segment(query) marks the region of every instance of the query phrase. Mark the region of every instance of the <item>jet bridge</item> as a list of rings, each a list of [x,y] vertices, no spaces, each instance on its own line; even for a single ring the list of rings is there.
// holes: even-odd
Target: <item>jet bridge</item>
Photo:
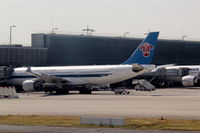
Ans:
[[[185,76],[189,74],[189,69],[187,68],[173,69],[160,68],[155,71],[153,72],[148,72],[141,75],[141,77],[146,76],[163,77],[161,78],[164,78],[170,76],[179,76],[177,77],[181,76]]]
[[[188,68],[171,69],[167,69],[163,67],[164,68],[160,68],[155,71],[146,73],[142,75],[141,75],[137,78],[142,79],[153,79],[151,83],[157,87],[165,87],[177,85],[181,85],[181,83],[182,77],[187,76],[189,73],[190,69]]]
[[[12,77],[12,74],[14,70],[13,68],[4,66],[1,66],[0,69],[0,80],[8,79]]]

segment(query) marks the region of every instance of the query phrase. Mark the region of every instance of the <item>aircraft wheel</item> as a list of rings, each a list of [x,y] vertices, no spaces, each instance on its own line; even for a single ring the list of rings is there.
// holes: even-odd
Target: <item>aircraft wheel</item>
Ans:
[[[87,89],[83,90],[80,90],[79,93],[82,94],[91,94],[93,92],[91,90]]]
[[[70,92],[68,90],[64,89],[57,89],[56,92],[56,94],[68,94]]]

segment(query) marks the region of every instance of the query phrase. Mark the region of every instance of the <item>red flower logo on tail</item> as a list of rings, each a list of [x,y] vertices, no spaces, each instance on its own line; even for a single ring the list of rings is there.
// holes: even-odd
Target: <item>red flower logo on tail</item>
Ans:
[[[145,43],[139,47],[142,52],[144,57],[148,57],[150,55],[150,51],[154,48],[153,47],[152,45],[148,43]]]

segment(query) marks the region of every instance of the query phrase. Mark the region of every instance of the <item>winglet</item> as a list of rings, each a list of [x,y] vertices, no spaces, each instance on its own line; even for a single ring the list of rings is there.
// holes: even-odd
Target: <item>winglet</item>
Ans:
[[[159,33],[160,32],[150,32],[148,35],[141,43],[130,57],[124,62],[121,64],[132,64],[136,63],[143,64],[151,64],[154,54],[155,48],[156,46]]]

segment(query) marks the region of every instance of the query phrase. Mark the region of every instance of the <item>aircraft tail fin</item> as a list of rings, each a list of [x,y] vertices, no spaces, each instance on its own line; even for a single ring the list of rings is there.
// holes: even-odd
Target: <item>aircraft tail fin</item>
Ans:
[[[159,32],[150,32],[148,35],[141,43],[130,57],[124,62],[121,64],[132,64],[136,63],[143,64],[151,64],[154,54],[155,48],[157,44],[157,40],[158,38]]]

